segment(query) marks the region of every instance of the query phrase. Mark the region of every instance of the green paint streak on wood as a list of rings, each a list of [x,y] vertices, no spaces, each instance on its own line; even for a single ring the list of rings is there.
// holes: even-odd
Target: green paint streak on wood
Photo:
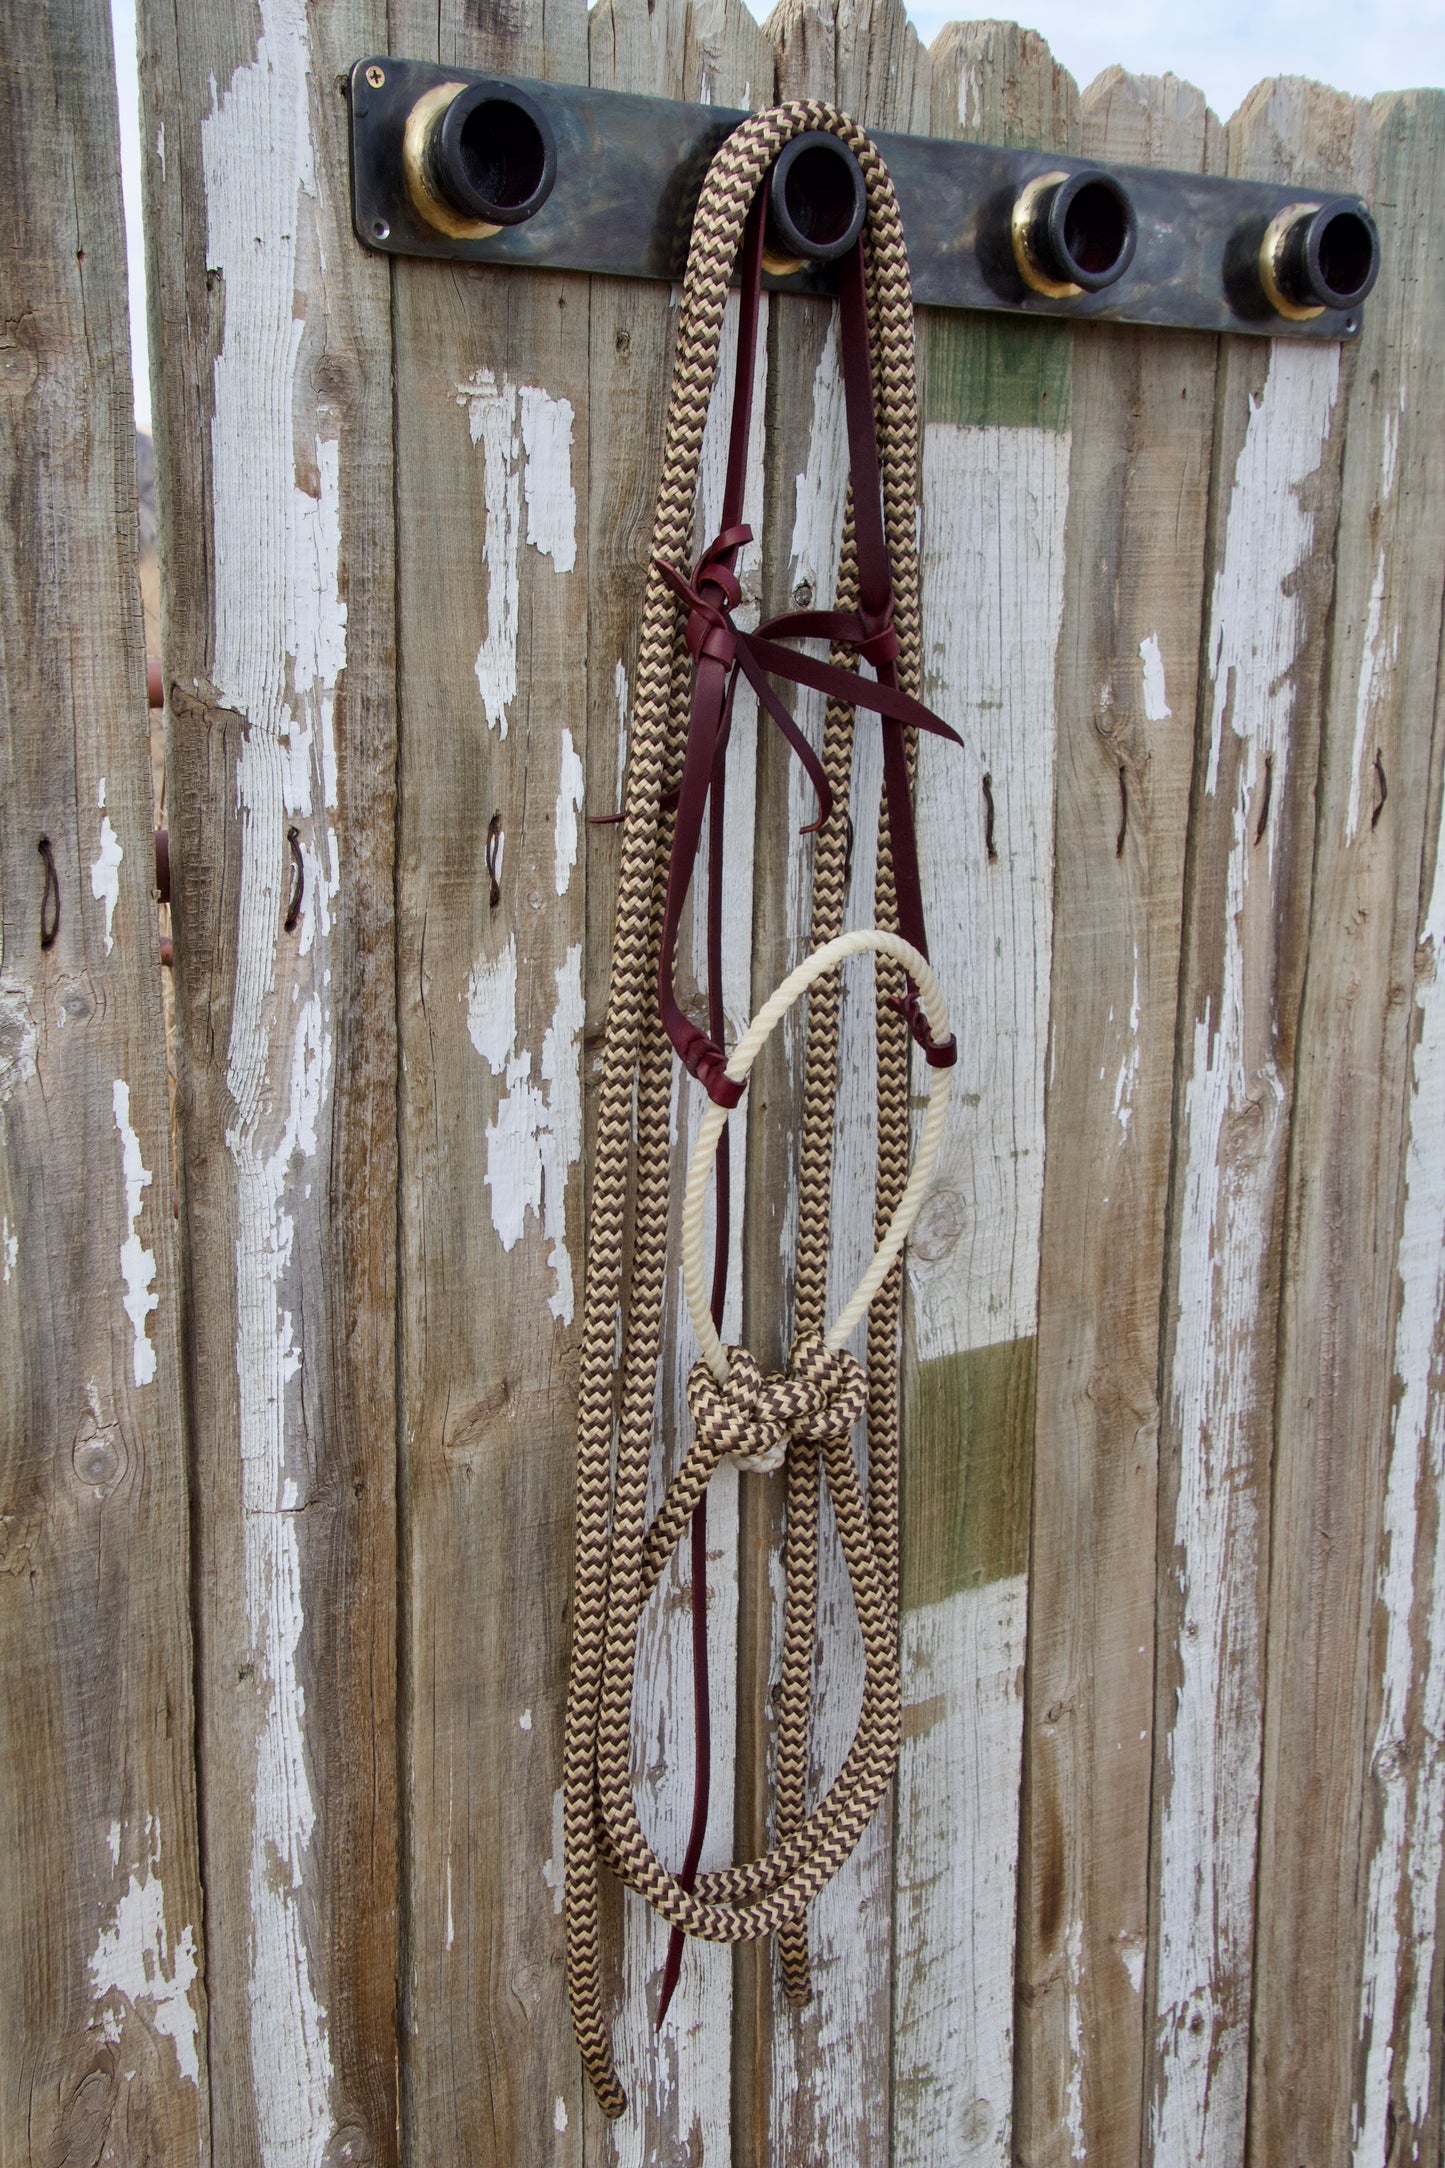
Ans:
[[[1027,318],[982,318],[970,311],[930,313],[927,347],[926,420],[960,424],[1065,429],[1069,424],[1072,329],[1065,325]]]
[[[907,1608],[933,1603],[965,1587],[978,1587],[1026,1571],[1028,1560],[1031,1454],[1035,1401],[1036,1338],[1032,1336],[930,1360],[914,1367],[909,1375],[902,1460],[901,1603]]]

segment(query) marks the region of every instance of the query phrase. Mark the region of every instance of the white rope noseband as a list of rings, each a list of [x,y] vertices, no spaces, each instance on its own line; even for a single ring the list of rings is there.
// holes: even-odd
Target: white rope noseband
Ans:
[[[871,951],[901,962],[916,985],[934,1040],[941,1043],[950,1035],[944,991],[926,957],[898,934],[875,928],[844,933],[816,949],[785,978],[750,1023],[726,1065],[726,1075],[737,1083],[745,1080],[768,1037],[797,999],[818,979],[850,957]],[[930,1088],[916,1154],[908,1182],[866,1272],[824,1338],[830,1351],[844,1347],[913,1228],[936,1163],[950,1098],[952,1067],[930,1068]],[[727,1383],[729,1361],[712,1319],[703,1253],[703,1216],[708,1179],[729,1110],[709,1100],[689,1162],[681,1219],[681,1266],[686,1302],[704,1358],[719,1384]]]

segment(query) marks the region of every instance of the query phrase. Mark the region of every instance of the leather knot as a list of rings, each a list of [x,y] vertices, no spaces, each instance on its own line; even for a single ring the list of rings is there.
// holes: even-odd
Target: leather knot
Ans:
[[[887,1005],[905,1020],[912,1037],[923,1053],[927,1064],[935,1068],[951,1067],[957,1062],[957,1040],[952,1032],[945,1041],[935,1041],[917,991],[910,983],[906,996],[887,996]]]
[[[688,1070],[702,1085],[714,1103],[730,1110],[742,1102],[747,1080],[737,1081],[725,1072],[728,1056],[725,1050],[714,1045],[699,1033],[698,1042],[683,1050],[682,1058]]]
[[[886,614],[881,621],[871,623],[867,617],[863,617],[864,637],[859,641],[857,650],[861,658],[877,669],[889,663],[897,661],[901,654],[901,642],[893,621],[893,602],[890,596]]]
[[[653,560],[666,585],[688,609],[684,640],[696,661],[707,657],[729,667],[734,659],[738,635],[730,614],[740,601],[742,591],[732,563],[739,549],[752,539],[752,530],[744,524],[725,529],[703,552],[690,580],[677,567],[660,557]]]
[[[850,1434],[866,1408],[866,1379],[860,1364],[845,1350],[829,1351],[820,1337],[806,1337],[794,1344],[787,1372],[764,1375],[747,1349],[728,1347],[729,1376],[720,1386],[705,1362],[699,1360],[688,1377],[688,1402],[698,1439],[720,1458],[731,1457],[742,1468],[767,1473],[782,1465],[791,1441],[814,1444]]]

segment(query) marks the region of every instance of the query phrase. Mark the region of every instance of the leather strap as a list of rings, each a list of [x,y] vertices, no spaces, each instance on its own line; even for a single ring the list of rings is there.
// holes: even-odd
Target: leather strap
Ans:
[[[776,676],[879,716],[883,733],[884,795],[901,934],[928,956],[909,775],[907,729],[917,729],[961,743],[955,731],[897,684],[892,578],[884,532],[861,238],[842,263],[840,333],[859,578],[858,609],[784,612],[750,632],[734,623],[741,596],[735,561],[753,532],[740,518],[751,425],[752,389],[760,307],[765,191],[758,191],[745,229],[737,368],[721,529],[689,577],[660,558],[656,568],[688,613],[683,634],[696,664],[669,866],[659,964],[658,999],[664,1027],[683,1064],[720,1106],[735,1107],[745,1088],[725,1075],[726,1050],[712,1013],[706,1030],[686,1015],[676,996],[674,977],[677,940],[711,795],[719,802],[737,678],[744,677],[806,770],[818,801],[818,814],[805,833],[827,821],[833,798],[820,760],[770,682]],[[954,1038],[935,1045],[911,981],[906,996],[894,1001],[931,1066],[947,1066],[957,1058]],[[778,644],[796,638],[850,645],[876,671],[873,679]],[[709,857],[709,917],[720,910],[724,873],[720,821]]]

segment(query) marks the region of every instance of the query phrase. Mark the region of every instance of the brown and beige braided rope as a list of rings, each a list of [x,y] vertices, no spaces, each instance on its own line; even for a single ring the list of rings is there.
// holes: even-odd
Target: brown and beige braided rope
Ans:
[[[599,1876],[602,1862],[676,1927],[725,1944],[778,1932],[786,1991],[801,2000],[809,1993],[805,1909],[853,1849],[893,1778],[901,1727],[898,1663],[898,1338],[902,1270],[895,1261],[869,1311],[866,1379],[853,1357],[823,1346],[840,1005],[836,970],[809,994],[794,1352],[786,1376],[763,1379],[745,1351],[734,1350],[724,1387],[701,1365],[688,1383],[696,1437],[651,1529],[645,1513],[661,1339],[670,1166],[669,1108],[673,1055],[654,1001],[673,818],[663,800],[677,779],[688,720],[691,659],[683,640],[683,615],[655,567],[647,586],[632,722],[591,1198],[579,1397],[576,1558],[564,1776],[567,1963],[573,2019],[585,2068],[606,2113],[624,2111],[604,2015]],[[631,1785],[630,1736],[638,1630],[644,1605],[717,1462],[727,1452],[773,1464],[784,1443],[787,1473],[787,1593],[779,1709],[774,1846],[764,1857],[700,1876],[690,1891],[653,1854],[639,1826]],[[901,688],[916,695],[921,677],[916,539],[918,436],[912,303],[901,222],[888,172],[868,136],[844,115],[822,102],[795,101],[745,121],[714,158],[697,210],[683,293],[653,544],[653,558],[680,564],[690,555],[700,449],[717,367],[725,301],[749,206],[774,157],[799,132],[826,129],[857,153],[868,189],[863,259]],[[865,1685],[857,1732],[837,1778],[810,1812],[807,1797],[821,1471],[826,1470],[865,1649]],[[901,965],[878,958],[878,1173],[875,1219],[880,1238],[905,1190],[909,1136],[907,1024],[885,1002],[906,987]],[[853,712],[830,701],[822,752],[834,809],[815,841],[812,944],[839,934],[846,900],[846,842]],[[880,929],[898,928],[886,829],[880,828],[875,914]],[[836,606],[855,607],[857,574],[849,507]],[[866,1402],[868,1494],[860,1484],[850,1437]]]

